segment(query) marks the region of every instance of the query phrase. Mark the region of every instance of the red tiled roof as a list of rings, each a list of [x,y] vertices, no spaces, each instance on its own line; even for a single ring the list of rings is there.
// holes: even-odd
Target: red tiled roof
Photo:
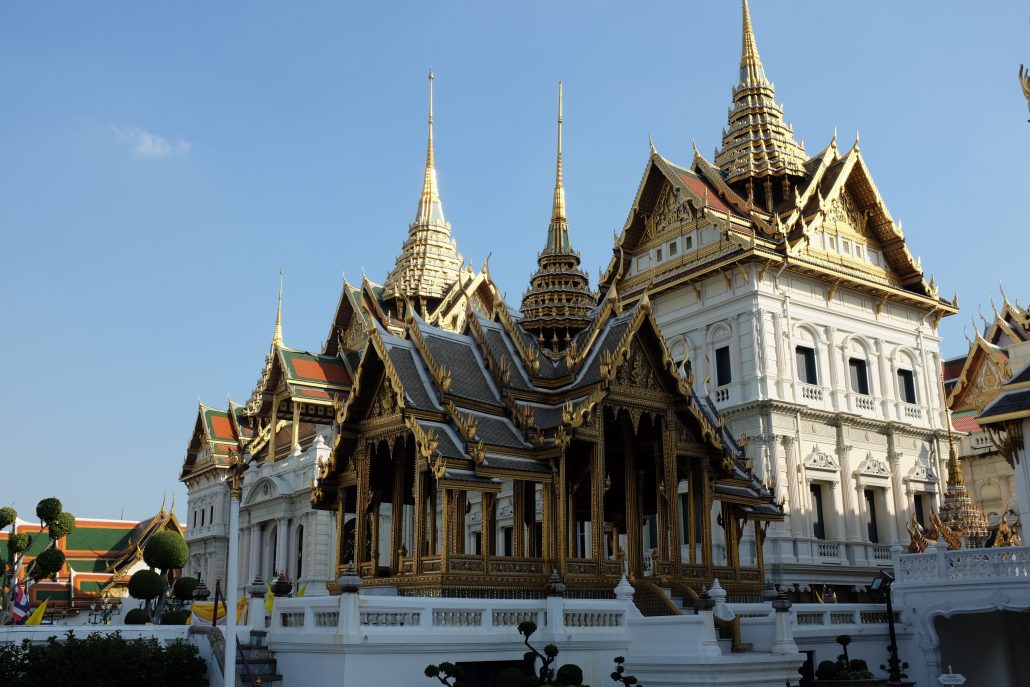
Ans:
[[[967,433],[975,433],[981,431],[980,425],[978,424],[974,415],[970,415],[963,417],[953,417],[952,423],[955,430]]]
[[[351,380],[346,368],[341,364],[330,364],[320,361],[295,358],[292,364],[298,376],[309,379],[339,384],[349,384]]]
[[[708,186],[705,182],[696,176],[684,170],[675,167],[676,173],[688,187],[692,191],[700,197],[704,198],[707,190],[707,198],[709,205],[722,212],[729,212],[730,208],[725,204],[719,196],[717,190]]]
[[[214,438],[224,440],[234,440],[234,435],[229,418],[221,415],[214,415],[210,417],[211,427],[214,433]]]
[[[957,378],[960,374],[967,358],[963,357],[961,358],[944,361],[942,365],[942,376],[945,381],[951,380]]]

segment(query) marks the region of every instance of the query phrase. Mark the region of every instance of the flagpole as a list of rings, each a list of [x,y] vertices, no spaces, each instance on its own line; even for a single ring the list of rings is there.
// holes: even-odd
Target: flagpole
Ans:
[[[239,537],[238,529],[240,502],[242,489],[243,473],[247,466],[246,454],[242,460],[236,453],[225,477],[230,491],[228,534],[228,555],[226,589],[231,591],[226,594],[226,598],[236,598]],[[237,648],[235,602],[231,610],[226,603],[226,622],[224,671],[223,675],[225,687],[236,687],[236,658]]]

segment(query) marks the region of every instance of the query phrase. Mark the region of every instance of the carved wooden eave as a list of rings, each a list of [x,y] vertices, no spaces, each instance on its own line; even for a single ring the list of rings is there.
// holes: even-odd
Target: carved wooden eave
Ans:
[[[502,304],[496,311],[498,320],[508,333],[526,369],[534,376],[538,375],[540,370],[540,351],[535,343],[527,343],[517,325],[511,317],[506,306]]]
[[[591,354],[597,339],[611,317],[620,314],[622,310],[619,300],[619,295],[613,283],[608,290],[600,311],[594,318],[583,339],[583,343],[570,348],[566,357],[566,363],[570,373],[575,374]]]
[[[431,353],[422,333],[417,317],[409,307],[405,320],[407,326],[406,332],[426,365],[439,390],[445,395],[449,392],[452,380],[452,373],[444,366],[437,363]]]
[[[997,395],[1005,381],[1012,375],[1007,355],[1004,351],[977,334],[977,338],[971,344],[961,371],[947,396],[946,405],[953,413],[971,409],[980,411]],[[993,388],[980,388],[984,378],[986,365],[996,382]]]

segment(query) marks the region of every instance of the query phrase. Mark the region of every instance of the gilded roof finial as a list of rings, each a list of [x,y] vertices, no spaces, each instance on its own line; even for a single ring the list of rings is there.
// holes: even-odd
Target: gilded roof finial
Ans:
[[[280,280],[276,321],[273,336],[273,346],[280,347],[283,345],[282,322],[283,282],[284,270],[282,267],[280,270]]]
[[[832,149],[836,150],[838,146],[837,141],[838,134],[836,124],[834,127],[832,140],[830,145]]]
[[[433,111],[433,87],[434,75],[431,69],[428,76],[429,84],[428,141],[426,166],[423,189],[420,199],[416,223],[423,224],[431,222],[442,224],[444,220],[441,201],[439,196],[435,163],[433,129],[434,124]]]
[[[554,222],[558,221],[563,222],[567,221],[564,194],[562,171],[562,147],[563,101],[563,84],[559,80],[558,98],[557,141],[556,175],[552,213],[552,234],[554,230]],[[567,226],[564,232],[564,236],[558,237],[551,235],[548,247],[552,249],[567,248]],[[554,242],[563,238],[565,245]]]
[[[742,0],[743,26],[742,51],[740,67],[740,84],[745,85],[755,85],[768,83],[767,81],[758,51],[752,26],[748,0]]]
[[[853,148],[856,152],[860,150],[860,132],[857,128],[856,131],[856,135],[855,142]]]

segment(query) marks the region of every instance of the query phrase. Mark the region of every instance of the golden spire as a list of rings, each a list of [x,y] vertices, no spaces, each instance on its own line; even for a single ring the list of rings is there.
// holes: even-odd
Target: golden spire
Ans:
[[[743,26],[742,51],[740,66],[740,84],[750,86],[768,84],[758,51],[752,26],[748,0],[742,0]]]
[[[523,316],[522,325],[552,356],[557,356],[569,346],[574,334],[590,323],[589,313],[595,304],[588,277],[580,268],[580,255],[571,247],[564,195],[562,159],[563,85],[559,81],[558,98],[558,128],[555,184],[551,217],[546,246],[538,256],[538,270],[531,276],[530,287],[523,295],[521,309]]]
[[[282,319],[283,284],[284,269],[280,268],[280,280],[276,321],[273,336],[273,347],[281,347],[283,344]]]
[[[562,83],[560,80],[558,92],[558,113],[556,174],[551,221],[549,231],[547,249],[553,251],[570,249],[565,203],[562,172],[562,129],[563,119],[562,112],[563,90]]]
[[[450,232],[450,226],[445,219],[438,189],[435,165],[433,130],[433,71],[429,70],[429,107],[427,153],[424,180],[415,219],[409,227],[409,233],[395,264],[385,283],[385,296],[391,298],[405,295],[413,300],[420,300],[425,307],[425,299],[440,299],[458,278],[463,262]]]
[[[804,165],[807,159],[803,146],[795,141],[791,126],[784,121],[783,107],[776,103],[773,85],[767,78],[758,51],[748,1],[742,0],[742,48],[739,71],[739,81],[733,89],[733,106],[729,115],[729,127],[723,131],[722,148],[716,152],[715,163],[723,172],[731,185],[740,182],[748,187],[736,189],[747,197],[754,195],[763,196],[765,206],[770,209],[787,195],[786,182],[773,185],[769,177],[805,176]],[[765,180],[764,186],[755,184],[755,180]]]
[[[429,75],[429,103],[427,156],[423,187],[415,221],[420,224],[434,223],[441,224],[445,222],[437,184],[437,175],[435,167],[433,132],[433,85],[434,75],[431,69]]]

